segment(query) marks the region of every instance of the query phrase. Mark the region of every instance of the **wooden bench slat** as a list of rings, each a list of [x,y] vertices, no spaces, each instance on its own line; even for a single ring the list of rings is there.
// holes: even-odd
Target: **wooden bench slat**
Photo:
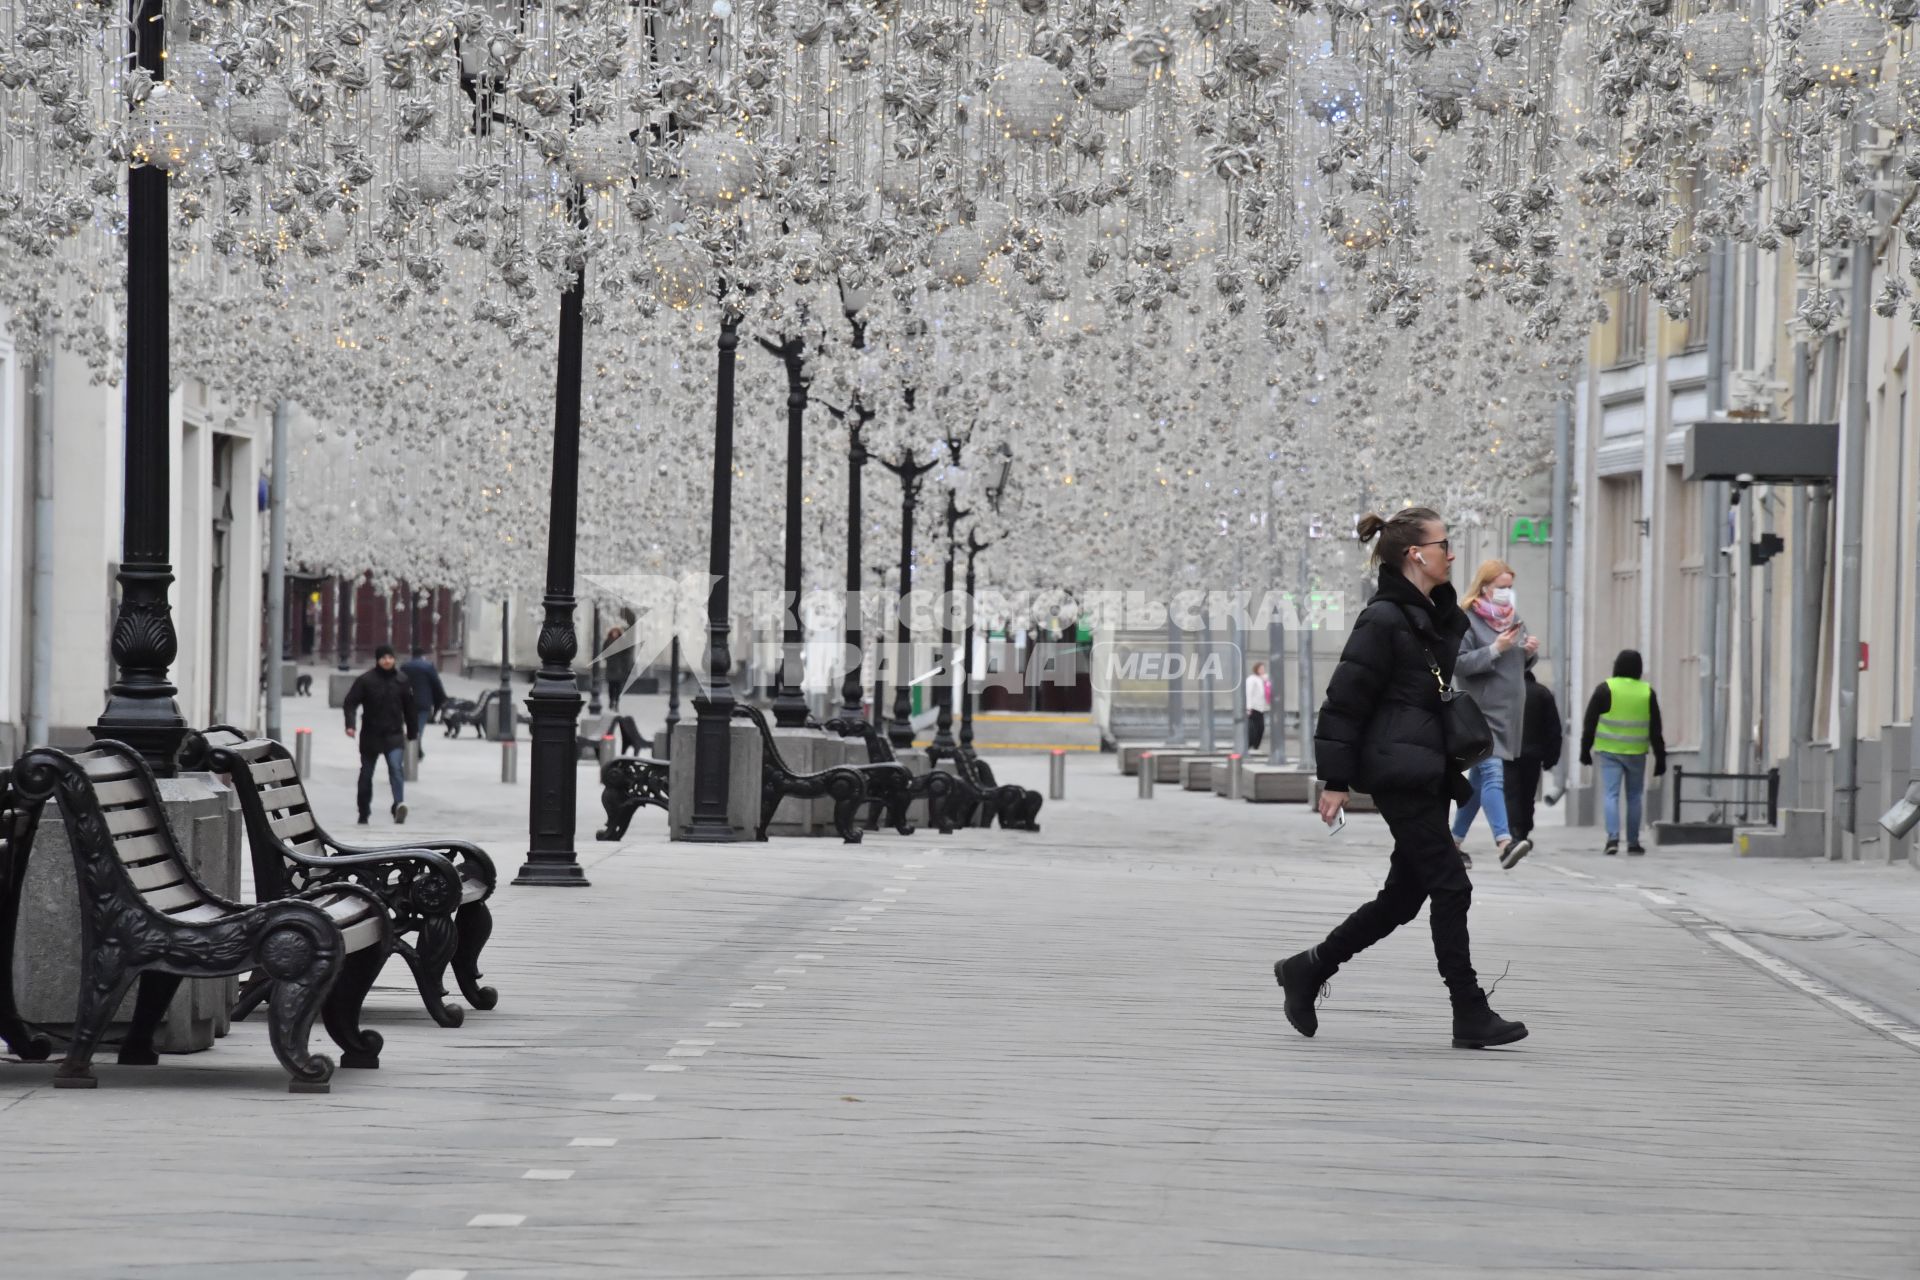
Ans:
[[[229,741],[221,741],[214,744],[223,747],[250,764],[258,760],[272,750],[275,744],[269,739],[236,739]]]
[[[471,878],[465,878],[462,883],[461,903],[463,905],[484,899],[488,893],[488,886],[482,881]]]
[[[96,801],[103,806],[119,805],[150,800],[150,796],[141,778],[129,778],[124,780],[96,783],[93,787]]]
[[[383,920],[377,915],[342,929],[347,953],[351,954],[374,944],[382,937]]]
[[[335,892],[307,899],[323,910],[337,924],[344,925],[370,915],[380,914],[382,910],[379,906],[356,894]]]
[[[249,771],[257,786],[264,788],[269,784],[296,778],[295,764],[291,759],[277,758],[261,760],[250,765]]]
[[[264,808],[269,811],[289,809],[307,804],[303,786],[296,782],[290,785],[270,788],[261,792],[261,801]]]
[[[130,808],[110,810],[105,813],[105,822],[109,833],[116,836],[158,830],[164,821],[158,811],[150,803]]]
[[[303,809],[287,816],[270,822],[269,827],[275,836],[290,843],[297,843],[299,836],[316,834],[316,824],[310,810]]]
[[[227,908],[211,903],[204,903],[189,908],[171,913],[169,917],[173,921],[185,923],[213,923],[227,918],[231,913]]]
[[[135,888],[143,893],[185,881],[185,872],[177,860],[168,858],[160,861],[128,868],[127,873]]]
[[[172,850],[159,834],[143,834],[115,841],[116,855],[123,864],[140,863],[171,854]]]
[[[200,904],[204,900],[198,888],[185,882],[166,888],[144,892],[142,896],[150,908],[164,912],[174,908]]]
[[[77,758],[88,778],[97,783],[113,779],[137,776],[137,768],[133,762],[114,752],[90,752]]]

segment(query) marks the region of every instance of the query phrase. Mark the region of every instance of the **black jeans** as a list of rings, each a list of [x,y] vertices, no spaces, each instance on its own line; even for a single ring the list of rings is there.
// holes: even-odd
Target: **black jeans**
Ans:
[[[1266,714],[1258,709],[1248,711],[1248,742],[1247,751],[1250,755],[1259,749],[1264,736]]]
[[[1472,887],[1448,826],[1449,800],[1445,795],[1403,792],[1374,794],[1373,799],[1395,838],[1389,874],[1379,894],[1340,923],[1317,949],[1321,962],[1336,967],[1416,918],[1423,903],[1429,902],[1433,944],[1440,975],[1456,998],[1478,992],[1477,976],[1471,962],[1468,920]]]
[[[1511,834],[1516,839],[1529,837],[1534,827],[1535,807],[1543,770],[1539,760],[1510,760],[1504,762],[1505,792]]]

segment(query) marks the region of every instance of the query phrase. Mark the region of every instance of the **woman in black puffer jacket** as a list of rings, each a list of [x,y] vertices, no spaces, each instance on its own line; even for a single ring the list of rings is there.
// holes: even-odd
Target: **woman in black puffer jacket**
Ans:
[[[1435,955],[1453,1005],[1453,1046],[1478,1048],[1521,1040],[1527,1029],[1492,1012],[1472,966],[1468,927],[1471,884],[1448,824],[1450,802],[1470,794],[1460,765],[1446,750],[1439,689],[1450,677],[1467,622],[1447,576],[1452,560],[1445,523],[1429,508],[1405,508],[1388,520],[1369,513],[1357,526],[1362,542],[1380,538],[1374,554],[1379,566],[1379,589],[1359,616],[1328,687],[1316,726],[1315,745],[1322,790],[1318,812],[1333,825],[1354,785],[1371,794],[1394,839],[1390,870],[1381,892],[1334,929],[1322,943],[1274,965],[1288,1021],[1309,1038],[1317,1031],[1316,1001],[1326,980],[1346,961],[1416,917],[1423,903],[1429,902]]]

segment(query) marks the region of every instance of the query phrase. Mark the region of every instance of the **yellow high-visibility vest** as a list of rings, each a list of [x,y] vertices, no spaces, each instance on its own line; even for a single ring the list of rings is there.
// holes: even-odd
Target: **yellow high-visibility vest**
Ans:
[[[1646,755],[1650,747],[1652,688],[1646,681],[1616,676],[1605,681],[1610,693],[1610,710],[1599,718],[1593,749],[1617,755]]]

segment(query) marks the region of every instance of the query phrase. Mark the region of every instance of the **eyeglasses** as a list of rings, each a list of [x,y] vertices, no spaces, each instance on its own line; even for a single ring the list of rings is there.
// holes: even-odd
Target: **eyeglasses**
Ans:
[[[1433,546],[1439,546],[1443,551],[1443,553],[1450,553],[1450,539],[1444,539],[1434,542],[1417,543],[1412,545],[1416,547]]]

